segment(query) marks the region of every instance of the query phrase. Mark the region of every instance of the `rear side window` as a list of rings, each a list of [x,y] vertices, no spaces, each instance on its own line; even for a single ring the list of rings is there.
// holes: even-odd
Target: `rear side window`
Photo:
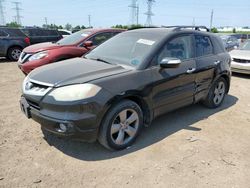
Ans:
[[[181,36],[173,39],[166,43],[162,50],[158,56],[157,60],[158,64],[162,61],[162,59],[169,57],[176,58],[183,60],[193,58],[192,38],[192,36],[187,35],[185,36]]]
[[[196,50],[196,55],[197,57],[204,56],[208,55],[213,54],[213,48],[210,38],[207,36],[197,35],[195,36]]]
[[[26,35],[19,29],[6,28],[6,29],[1,30],[5,32],[10,36],[13,37],[21,37],[19,36],[23,37]]]

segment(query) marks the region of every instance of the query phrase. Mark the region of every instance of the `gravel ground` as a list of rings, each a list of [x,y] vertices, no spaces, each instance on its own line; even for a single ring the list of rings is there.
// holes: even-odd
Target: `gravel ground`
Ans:
[[[249,187],[250,171],[250,76],[238,75],[233,75],[231,89],[223,104],[219,109],[213,110],[205,108],[199,104],[190,106],[165,115],[155,120],[150,128],[145,128],[135,144],[130,148],[117,152],[109,152],[97,143],[91,144],[57,138],[53,136],[44,137],[38,124],[31,120],[26,119],[19,109],[19,100],[21,92],[21,84],[24,76],[18,69],[16,64],[0,58],[0,187],[119,187],[198,187],[236,187]]]

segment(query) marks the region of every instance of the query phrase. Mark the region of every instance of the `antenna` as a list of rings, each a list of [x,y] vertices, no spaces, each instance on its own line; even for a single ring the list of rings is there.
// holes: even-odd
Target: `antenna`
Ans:
[[[0,25],[5,25],[5,19],[4,12],[4,8],[3,4],[4,0],[0,0]]]
[[[20,10],[23,10],[20,8],[21,2],[12,2],[15,6],[16,7],[12,8],[16,10],[16,16],[14,17],[17,24],[21,25],[21,20],[22,16],[20,14]]]
[[[127,7],[130,7],[131,8],[130,13],[130,24],[132,25],[137,24],[138,26],[138,19],[139,11],[139,7],[137,1],[138,0],[132,0],[131,4]]]
[[[148,4],[147,11],[147,12],[143,14],[147,15],[146,24],[144,25],[148,26],[152,26],[152,18],[150,17],[154,16],[153,12],[152,11],[152,6],[155,1],[156,0],[147,0],[147,6]]]

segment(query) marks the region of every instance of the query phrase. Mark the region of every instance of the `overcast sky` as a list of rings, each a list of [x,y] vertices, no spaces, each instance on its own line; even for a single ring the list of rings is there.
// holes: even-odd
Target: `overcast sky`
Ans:
[[[129,24],[129,18],[130,9],[127,5],[131,4],[131,0],[18,0],[22,3],[21,6],[22,24],[28,26],[36,25],[40,26],[45,23],[45,17],[47,17],[49,23],[54,23],[58,25],[65,25],[66,23],[70,23],[74,26],[79,25],[88,25],[88,15],[91,15],[91,24],[95,27],[109,27],[118,24]],[[234,1],[230,0],[210,0],[206,1],[198,0],[156,0],[152,9],[155,15],[152,18],[154,25],[188,25],[192,24],[194,19],[197,25],[205,25],[209,26],[211,10],[214,9],[214,19],[213,26],[250,26],[250,0],[240,0]],[[4,5],[5,8],[6,22],[13,21],[15,14],[14,6],[12,2],[14,0],[5,0]],[[146,0],[138,0],[139,6],[139,24],[145,24],[146,20],[146,15],[144,15],[147,7]]]

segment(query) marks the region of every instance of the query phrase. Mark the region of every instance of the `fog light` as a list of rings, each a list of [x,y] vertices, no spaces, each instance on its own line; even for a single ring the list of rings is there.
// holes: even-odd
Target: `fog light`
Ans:
[[[67,130],[67,126],[65,124],[61,123],[60,122],[59,127],[61,132],[66,132]]]

